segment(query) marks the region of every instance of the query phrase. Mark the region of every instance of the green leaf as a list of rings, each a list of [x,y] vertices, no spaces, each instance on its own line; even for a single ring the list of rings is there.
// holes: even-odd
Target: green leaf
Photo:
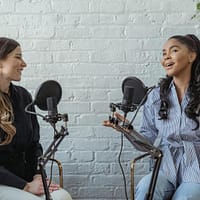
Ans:
[[[200,12],[200,2],[199,3],[198,2],[196,6],[197,10],[199,10]]]

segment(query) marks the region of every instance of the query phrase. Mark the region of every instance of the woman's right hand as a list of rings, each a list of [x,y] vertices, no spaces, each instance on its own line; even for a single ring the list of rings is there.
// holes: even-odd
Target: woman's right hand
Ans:
[[[113,123],[109,120],[107,120],[103,121],[103,125],[107,127],[110,127],[120,132],[123,130],[121,129],[125,129],[125,128],[121,126],[124,122],[124,116],[123,116],[120,114],[116,112],[114,114],[115,119],[117,122],[118,123]],[[129,124],[129,122],[126,118],[125,120],[125,123],[128,124]]]

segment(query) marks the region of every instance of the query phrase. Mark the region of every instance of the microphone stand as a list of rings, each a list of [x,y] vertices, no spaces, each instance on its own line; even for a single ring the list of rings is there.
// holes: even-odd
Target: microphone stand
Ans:
[[[44,188],[46,199],[47,200],[53,200],[50,194],[47,184],[46,179],[46,175],[45,170],[44,168],[46,164],[50,159],[53,154],[57,151],[57,148],[66,135],[70,134],[68,133],[67,124],[68,118],[67,114],[61,115],[59,113],[57,117],[50,118],[52,117],[48,116],[43,117],[43,119],[50,123],[53,127],[56,134],[54,135],[54,139],[45,152],[38,160],[38,167],[40,171]],[[62,117],[65,124],[65,126],[61,126],[61,130],[59,132],[56,130],[55,125],[57,121],[62,119]]]
[[[130,130],[128,129],[120,126],[118,125],[117,127],[133,145],[138,147],[142,151],[147,152],[147,154],[145,154],[145,156],[150,155],[156,160],[153,170],[149,187],[148,192],[146,195],[146,200],[153,200],[153,196],[155,188],[158,175],[160,166],[162,159],[163,155],[161,150],[155,147],[146,141],[144,137],[142,140],[142,136],[137,132],[134,129]],[[131,131],[132,134],[130,136],[130,131]]]
[[[149,187],[148,192],[146,195],[146,200],[153,200],[153,196],[157,179],[161,162],[163,156],[162,151],[150,143],[149,142],[149,141],[137,132],[134,130],[131,124],[124,123],[121,125],[119,125],[119,121],[114,117],[114,112],[116,111],[116,107],[119,107],[119,104],[115,104],[111,103],[110,105],[111,111],[111,116],[109,116],[109,121],[114,124],[115,128],[123,134],[130,142],[133,146],[137,149],[141,151],[148,152],[141,156],[140,155],[140,159],[148,155],[150,155],[156,160],[152,174],[152,175]],[[131,196],[134,196],[134,194],[132,195],[131,193]]]

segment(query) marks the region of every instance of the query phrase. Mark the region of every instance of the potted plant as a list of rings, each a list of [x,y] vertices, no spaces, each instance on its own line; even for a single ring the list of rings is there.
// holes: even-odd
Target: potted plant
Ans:
[[[192,19],[196,18],[200,13],[200,3],[199,1],[196,5],[196,13],[190,18]]]

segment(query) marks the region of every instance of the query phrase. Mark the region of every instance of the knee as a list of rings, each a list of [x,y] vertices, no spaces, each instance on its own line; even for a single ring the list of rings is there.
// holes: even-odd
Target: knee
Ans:
[[[53,199],[54,200],[72,200],[72,198],[70,194],[65,190],[64,189],[60,189],[56,191],[55,191],[51,194]]]
[[[142,178],[139,182],[136,187],[135,196],[136,194],[136,200],[139,199],[145,199],[145,197],[148,191],[151,178],[151,177],[150,175],[146,175],[146,176]]]
[[[199,199],[200,193],[200,184],[192,183],[182,183],[177,189],[174,194],[172,198],[172,200],[195,200]]]
[[[194,197],[191,195],[182,194],[178,194],[177,196],[176,192],[174,196],[173,194],[172,200],[196,200],[200,198],[198,197],[199,198]]]
[[[59,200],[72,200],[72,198],[70,194],[65,190],[63,189],[59,189],[61,190],[62,198]]]
[[[174,188],[172,184],[166,179],[166,177],[160,174],[157,179],[156,186],[154,191],[154,195],[153,196],[155,200],[166,199],[167,199],[172,196],[173,192],[174,192]],[[141,179],[141,180],[136,188],[136,199],[145,199],[145,197],[149,190],[151,178],[153,176],[150,174]]]

